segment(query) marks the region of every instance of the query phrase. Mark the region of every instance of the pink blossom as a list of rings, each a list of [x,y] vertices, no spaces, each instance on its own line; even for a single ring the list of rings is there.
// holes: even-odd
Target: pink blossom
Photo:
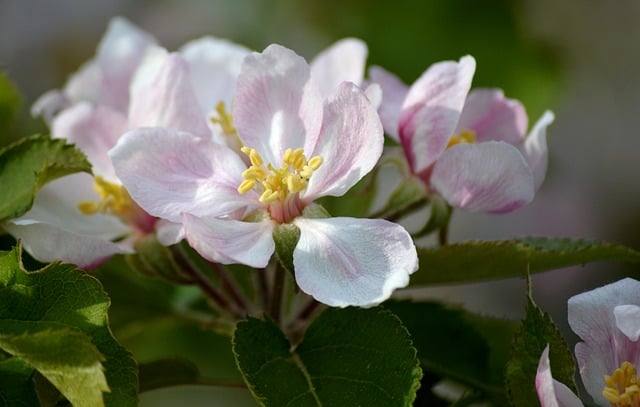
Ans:
[[[117,174],[138,204],[152,215],[174,222],[182,222],[188,242],[205,258],[220,263],[241,263],[256,267],[266,267],[275,249],[273,235],[284,225],[294,225],[301,233],[293,254],[296,281],[302,290],[324,303],[335,306],[376,304],[387,298],[395,288],[406,286],[411,273],[417,269],[417,256],[411,238],[401,226],[382,220],[325,217],[323,210],[313,203],[318,197],[343,195],[374,167],[382,152],[383,130],[375,108],[361,89],[351,82],[334,83],[339,73],[320,75],[322,62],[310,68],[302,58],[284,47],[272,44],[262,53],[254,53],[245,58],[237,83],[232,115],[235,134],[240,142],[238,149],[188,131],[165,126],[133,130],[124,135],[110,154]],[[174,104],[188,106],[176,88]],[[315,81],[315,75],[324,77],[319,85]],[[167,84],[179,83],[174,77]]]
[[[553,114],[547,111],[526,136],[527,116],[520,102],[505,98],[503,92],[497,89],[479,89],[469,92],[475,68],[475,60],[469,55],[457,62],[449,61],[433,64],[411,87],[407,87],[395,76],[379,67],[373,67],[370,71],[371,80],[382,87],[383,99],[379,111],[385,130],[388,135],[401,143],[413,174],[423,180],[430,191],[440,194],[450,205],[474,212],[502,213],[512,211],[530,202],[545,176],[547,163],[546,128],[553,120]]]

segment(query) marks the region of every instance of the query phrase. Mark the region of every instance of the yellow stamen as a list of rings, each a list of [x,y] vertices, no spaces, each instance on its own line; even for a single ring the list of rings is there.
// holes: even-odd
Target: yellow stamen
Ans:
[[[447,148],[448,148],[458,144],[465,143],[476,143],[476,133],[472,130],[462,130],[459,135],[453,134],[450,139]]]
[[[83,201],[78,204],[78,209],[84,214],[89,215],[98,213],[115,214],[122,214],[132,210],[134,206],[128,193],[122,185],[110,182],[99,176],[94,177],[94,189],[100,198],[100,202],[87,201]]]
[[[246,193],[255,187],[261,192],[259,201],[265,204],[269,204],[277,200],[284,201],[288,195],[297,193],[305,189],[311,176],[321,165],[323,161],[322,157],[316,156],[307,161],[303,148],[298,148],[294,150],[290,148],[286,149],[283,155],[283,166],[276,169],[270,162],[265,168],[263,159],[255,149],[244,146],[239,149],[250,158],[251,166],[241,174],[244,180],[237,189],[242,194]]]
[[[636,367],[631,363],[625,360],[619,368],[615,370],[611,376],[605,375],[604,380],[605,386],[601,394],[615,407],[640,407],[640,388],[638,385]]]
[[[216,105],[215,110],[219,117],[211,117],[210,119],[212,123],[219,124],[225,134],[230,135],[236,135],[236,129],[233,123],[233,118],[230,112],[226,111],[225,102],[221,101]]]

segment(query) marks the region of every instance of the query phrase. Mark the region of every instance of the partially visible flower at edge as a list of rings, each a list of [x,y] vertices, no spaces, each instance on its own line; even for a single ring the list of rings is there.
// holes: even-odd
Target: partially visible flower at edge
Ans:
[[[640,407],[640,387],[638,383],[637,369],[640,364],[640,282],[630,278],[626,278],[621,280],[572,297],[568,300],[568,318],[570,327],[583,340],[575,345],[575,353],[581,378],[585,388],[597,405],[603,406],[632,407]],[[549,365],[547,352],[543,352],[536,379],[536,385],[541,400],[553,400]],[[566,405],[582,405],[580,404],[543,404],[543,406]],[[556,395],[559,401],[563,396],[556,389]]]
[[[549,358],[549,345],[547,345],[542,353],[540,358],[535,381],[536,390],[540,401],[541,407],[583,407],[583,404],[580,400],[567,386],[552,378],[551,369]]]
[[[302,58],[284,47],[271,45],[262,54],[254,53],[246,58],[239,76],[233,110],[234,124],[242,144],[240,155],[235,150],[186,132],[168,128],[145,128],[127,133],[110,153],[116,172],[135,200],[146,210],[155,216],[183,224],[188,242],[206,259],[226,264],[240,263],[255,267],[266,267],[275,249],[273,234],[283,225],[295,225],[301,234],[292,255],[296,281],[302,290],[322,302],[333,306],[372,305],[387,299],[394,289],[408,284],[409,275],[417,269],[417,255],[410,236],[401,226],[382,220],[343,218],[326,218],[313,202],[317,198],[328,195],[341,196],[372,169],[382,152],[383,132],[377,113],[363,92],[354,83],[344,82],[327,93],[332,95],[325,100],[321,89],[326,84],[316,85],[313,71]]]
[[[517,209],[531,201],[545,176],[547,163],[546,128],[555,118],[548,110],[526,136],[527,116],[520,102],[506,98],[500,89],[477,89],[469,93],[476,62],[470,55],[457,62],[447,61],[434,64],[409,88],[392,74],[379,67],[372,67],[369,72],[372,81],[382,86],[383,98],[379,111],[386,133],[401,143],[413,174],[423,180],[429,190],[439,194],[452,206],[474,212],[505,213]]]

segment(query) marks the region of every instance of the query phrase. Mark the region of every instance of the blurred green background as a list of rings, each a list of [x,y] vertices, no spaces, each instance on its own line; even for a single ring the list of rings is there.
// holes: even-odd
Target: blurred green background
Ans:
[[[270,43],[281,43],[309,58],[333,42],[347,36],[359,37],[369,43],[369,65],[381,65],[411,84],[432,62],[472,54],[478,62],[474,86],[503,87],[507,96],[521,99],[527,108],[531,125],[546,108],[556,112],[556,121],[549,129],[550,164],[547,179],[532,204],[514,213],[502,216],[455,213],[451,229],[451,240],[500,239],[524,235],[570,236],[610,240],[639,248],[640,160],[640,137],[637,126],[640,109],[640,24],[640,1],[553,0],[481,1],[464,0],[396,1],[346,0],[303,1],[287,0],[169,0],[153,1],[1,0],[0,5],[0,64],[23,94],[24,105],[10,138],[47,130],[41,122],[29,118],[28,108],[41,93],[63,85],[68,75],[92,56],[111,16],[122,15],[156,37],[167,49],[176,49],[185,41],[205,35],[222,36],[260,51]],[[637,274],[637,269],[611,264],[597,265],[548,273],[534,278],[534,293],[540,305],[550,311],[558,323],[566,320],[566,300],[569,296],[617,278],[622,273]],[[522,280],[425,290],[419,295],[443,298],[483,312],[514,317],[521,315],[525,289]]]

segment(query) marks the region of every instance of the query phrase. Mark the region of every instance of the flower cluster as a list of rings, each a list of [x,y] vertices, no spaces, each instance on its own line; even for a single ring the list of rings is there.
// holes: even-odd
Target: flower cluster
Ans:
[[[361,40],[344,39],[317,55],[309,64],[292,50],[274,44],[259,53],[224,40],[207,37],[190,42],[174,53],[161,48],[153,38],[123,19],[113,20],[93,59],[74,74],[63,89],[44,94],[32,109],[47,120],[54,138],[65,138],[82,150],[93,165],[94,177],[73,174],[43,187],[31,212],[5,223],[6,230],[23,240],[24,247],[42,262],[59,259],[87,267],[95,266],[113,254],[133,252],[137,239],[154,233],[162,244],[171,245],[185,239],[202,257],[214,263],[267,268],[282,241],[292,241],[283,257],[291,257],[297,287],[320,302],[333,306],[372,306],[387,299],[395,289],[408,285],[410,275],[419,268],[412,236],[400,225],[389,220],[331,216],[321,205],[321,197],[342,197],[375,168],[384,152],[384,133],[402,145],[412,176],[422,181],[428,194],[439,194],[451,206],[473,211],[505,213],[530,203],[545,174],[547,157],[545,133],[554,116],[547,111],[527,136],[527,116],[520,102],[505,98],[500,89],[479,89],[469,92],[476,62],[471,56],[432,65],[410,88],[381,67],[371,67],[369,78],[364,78],[367,48]],[[52,236],[65,242],[63,250],[50,245]]]

